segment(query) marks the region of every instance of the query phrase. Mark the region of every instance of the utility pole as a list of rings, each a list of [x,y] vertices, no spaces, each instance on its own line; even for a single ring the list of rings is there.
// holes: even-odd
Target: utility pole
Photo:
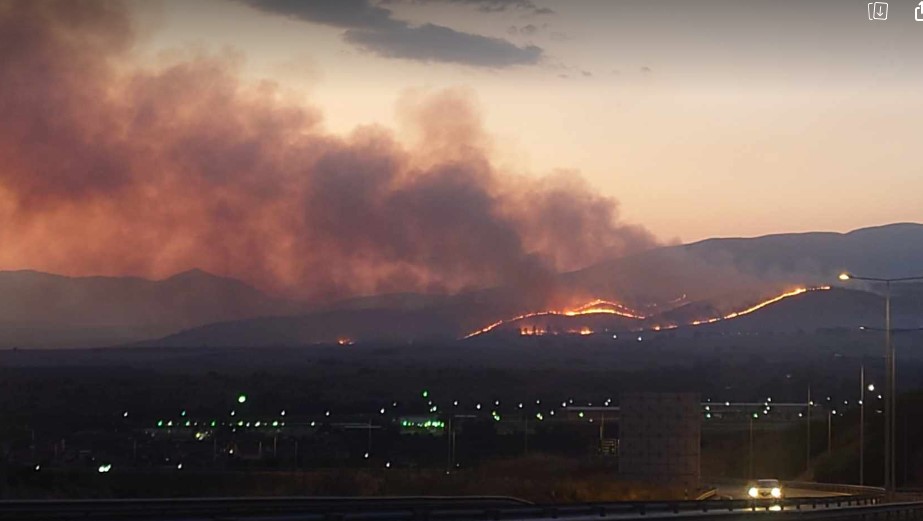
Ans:
[[[372,420],[369,416],[368,422],[368,426],[367,430],[368,434],[367,447],[367,454],[369,458],[371,458],[372,448]]]
[[[807,435],[806,446],[806,472],[810,471],[812,451],[811,450],[811,411],[813,403],[811,396],[811,388],[809,384],[807,394],[807,401],[806,424]]]
[[[599,439],[600,448],[602,448],[602,444],[604,439],[605,421],[605,411],[602,411],[600,415]]]
[[[885,307],[885,338],[886,388],[885,397],[885,472],[884,487],[889,496],[894,491],[894,403],[896,399],[894,377],[894,353],[891,338],[891,284],[888,280],[886,284]]]
[[[860,387],[859,402],[860,410],[859,433],[859,484],[860,486],[864,485],[864,449],[865,445],[864,440],[864,426],[865,422],[864,407],[865,383],[864,363],[860,367]]]
[[[453,419],[454,418],[450,417],[447,419],[448,423],[446,433],[447,449],[447,453],[446,474],[450,474],[452,467],[452,463],[454,448],[453,423]]]
[[[524,445],[524,455],[528,455],[528,416],[523,411],[523,423]]]
[[[749,455],[748,459],[749,463],[748,479],[753,479],[754,472],[753,451],[753,418],[752,414],[749,418]]]

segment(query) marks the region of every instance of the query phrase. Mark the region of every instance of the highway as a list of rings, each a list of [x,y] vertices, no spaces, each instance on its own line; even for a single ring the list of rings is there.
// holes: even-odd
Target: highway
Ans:
[[[840,492],[836,492],[817,490],[805,488],[795,488],[783,487],[784,497],[789,499],[798,498],[818,498],[844,496],[848,494]],[[750,499],[747,493],[747,487],[742,485],[721,485],[716,488],[716,497],[723,499],[729,499],[746,500]]]
[[[847,519],[846,513],[876,506],[877,498],[839,494],[836,498],[783,499],[781,507],[764,502],[753,503],[747,500],[666,501],[656,502],[624,502],[581,504],[533,505],[510,498],[288,498],[65,501],[0,501],[0,519],[23,521],[120,520],[177,521],[386,521],[441,521],[456,520],[487,521],[510,520],[533,521],[556,519],[572,521],[595,519],[627,520],[634,519],[720,518],[726,520],[759,515],[774,514],[790,518],[830,516],[836,511],[839,519]],[[923,502],[914,506],[919,512],[923,514]]]
[[[508,497],[389,497],[348,498],[297,497],[287,498],[209,498],[119,500],[0,501],[0,520],[30,521],[113,520],[139,519],[153,521],[347,521],[357,520],[420,521],[463,520],[477,521],[565,519],[571,521],[586,519],[637,519],[693,517],[699,519],[718,517],[726,520],[753,515],[774,514],[788,518],[830,518],[835,512],[840,520],[869,512],[891,514],[880,509],[904,508],[918,516],[923,513],[923,503],[902,507],[879,505],[882,489],[794,482],[778,505],[763,501],[754,502],[740,497],[746,496],[745,484],[741,483],[718,486],[716,499],[704,500],[627,502],[539,505]]]

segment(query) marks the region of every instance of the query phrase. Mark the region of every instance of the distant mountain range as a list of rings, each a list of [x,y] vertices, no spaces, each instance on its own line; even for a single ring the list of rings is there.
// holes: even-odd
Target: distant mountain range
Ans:
[[[67,277],[31,271],[0,271],[0,347],[84,347],[113,345],[158,337],[206,323],[303,312],[307,307],[297,303],[271,297],[235,279],[215,276],[199,270],[191,270],[157,281],[133,277]]]
[[[530,287],[498,287],[455,295],[394,294],[348,299],[318,310],[302,303],[271,297],[241,282],[195,270],[158,281],[127,277],[64,277],[29,271],[0,272],[0,347],[81,347],[123,344],[175,346],[255,346],[377,341],[400,342],[460,338],[499,321],[527,314],[548,311],[537,318],[508,321],[488,332],[541,332],[542,324],[561,332],[621,330],[678,325],[723,316],[799,286],[839,285],[850,290],[817,291],[794,296],[739,318],[696,326],[697,330],[794,331],[877,323],[881,316],[881,297],[862,291],[872,288],[859,282],[839,284],[835,276],[843,270],[878,278],[923,274],[923,225],[904,223],[840,233],[785,234],[745,239],[711,239],[687,245],[669,246],[601,263]],[[923,307],[916,291],[904,292],[901,316],[906,324],[923,325]],[[574,316],[564,313],[596,298],[626,307]],[[625,309],[648,318],[641,320],[624,316]]]

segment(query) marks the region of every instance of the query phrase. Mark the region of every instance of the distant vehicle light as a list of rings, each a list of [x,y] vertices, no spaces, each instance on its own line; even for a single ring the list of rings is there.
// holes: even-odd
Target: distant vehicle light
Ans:
[[[776,498],[780,498],[781,496],[781,490],[779,487],[775,487],[771,489],[771,493],[772,497]]]

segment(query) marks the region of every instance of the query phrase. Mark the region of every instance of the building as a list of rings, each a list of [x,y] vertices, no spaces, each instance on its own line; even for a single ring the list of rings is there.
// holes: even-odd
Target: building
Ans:
[[[698,486],[700,478],[700,455],[702,408],[699,395],[694,393],[624,393],[620,399],[619,441],[618,445],[620,474],[629,479],[681,485],[692,488]]]

